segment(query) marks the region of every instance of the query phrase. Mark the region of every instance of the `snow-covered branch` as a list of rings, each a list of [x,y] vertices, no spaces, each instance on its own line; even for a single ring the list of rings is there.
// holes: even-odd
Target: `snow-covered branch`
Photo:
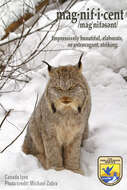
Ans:
[[[38,12],[49,3],[49,0],[33,0],[29,1],[19,0],[21,1],[13,2],[14,1],[10,2],[10,1],[5,4],[0,5],[2,6],[0,12],[1,12],[0,25],[1,32],[0,37],[1,40],[5,39],[9,34],[10,33],[15,31],[20,26],[25,22],[35,15]],[[3,14],[2,11],[2,10],[4,10]],[[4,6],[6,5],[7,7]]]

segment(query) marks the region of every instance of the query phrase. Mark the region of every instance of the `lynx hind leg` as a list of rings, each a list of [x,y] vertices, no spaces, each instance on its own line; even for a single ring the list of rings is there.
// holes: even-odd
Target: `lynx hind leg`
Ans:
[[[83,147],[83,144],[84,140],[88,138],[89,128],[88,121],[87,124],[85,127],[82,137],[81,143],[81,147]]]
[[[44,154],[40,153],[36,155],[36,156],[44,169],[46,169],[46,170],[50,168],[49,165],[48,160],[46,159]]]
[[[26,134],[25,139],[24,137],[24,142],[22,146],[22,151],[26,154],[31,154],[31,147],[32,139],[30,138],[31,137]]]
[[[31,137],[29,136],[31,135],[26,134],[22,148],[23,152],[26,154],[31,154],[36,155],[37,153],[36,149],[34,145]]]
[[[39,161],[44,168],[45,169],[49,169],[49,166],[48,161],[45,157],[45,153],[43,143],[41,139],[40,138],[36,138],[39,140],[33,139],[32,139],[30,135],[27,134],[25,137],[24,142],[22,148],[23,152],[26,154],[31,154],[38,158]],[[36,140],[35,142],[33,141]]]
[[[45,156],[42,152],[40,153],[37,151],[31,137],[26,135],[23,146],[22,147],[23,152],[26,154],[31,154],[37,157],[41,164],[44,168],[44,169],[48,169],[47,164],[45,160]]]

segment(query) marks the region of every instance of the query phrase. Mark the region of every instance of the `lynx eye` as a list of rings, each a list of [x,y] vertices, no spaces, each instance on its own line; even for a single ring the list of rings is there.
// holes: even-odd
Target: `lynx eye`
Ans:
[[[63,90],[59,87],[54,87],[56,91],[57,90]]]
[[[76,84],[75,86],[71,86],[68,90],[72,90],[76,88],[77,86]]]
[[[74,87],[71,87],[67,90],[71,90],[75,88]]]

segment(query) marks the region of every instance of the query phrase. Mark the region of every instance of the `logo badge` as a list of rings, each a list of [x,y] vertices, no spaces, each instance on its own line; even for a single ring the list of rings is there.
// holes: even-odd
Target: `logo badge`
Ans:
[[[106,185],[111,186],[112,186],[120,182],[121,179],[123,174],[123,162],[122,157],[118,156],[117,157],[115,156],[100,156],[98,159],[98,177],[101,182]]]

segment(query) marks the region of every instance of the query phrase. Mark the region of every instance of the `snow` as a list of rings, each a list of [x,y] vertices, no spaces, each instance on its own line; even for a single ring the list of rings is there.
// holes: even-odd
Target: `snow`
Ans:
[[[115,2],[110,0],[95,0],[98,2],[104,7],[107,9],[112,10],[116,9],[115,10],[127,9],[127,1],[125,0],[115,0]]]
[[[127,105],[127,84],[123,77],[123,76],[127,76],[127,58],[126,51],[127,47],[126,20],[119,22],[119,26],[116,30],[110,29],[107,30],[103,29],[96,29],[89,31],[86,29],[78,29],[76,25],[70,24],[71,28],[66,27],[57,32],[57,36],[72,35],[74,31],[77,36],[80,32],[84,36],[96,35],[98,33],[102,36],[110,34],[111,35],[122,36],[123,40],[122,42],[118,42],[118,48],[76,48],[73,50],[66,50],[41,54],[36,59],[37,65],[43,59],[47,60],[51,65],[55,66],[72,64],[76,64],[82,51],[84,51],[84,55],[82,60],[83,64],[83,72],[87,79],[90,86],[92,99],[92,109],[89,122],[90,132],[89,137],[81,150],[81,166],[85,173],[85,177],[67,170],[59,171],[59,172],[51,169],[47,171],[43,169],[37,159],[31,155],[25,155],[21,150],[21,148],[25,134],[25,131],[16,142],[7,149],[4,153],[0,154],[0,179],[2,190],[6,189],[29,190],[35,189],[48,190],[63,190],[67,189],[72,190],[81,190],[86,189],[105,190],[109,189],[116,190],[125,190],[127,185]],[[27,122],[33,110],[36,101],[37,95],[41,96],[48,80],[48,75],[47,66],[32,74],[32,79],[28,85],[20,92],[9,93],[0,95],[0,103],[4,106],[6,110],[13,109],[9,117],[0,130],[0,150],[7,146],[20,132]],[[100,156],[121,156],[124,162],[123,177],[119,184],[109,187],[102,184],[97,177],[97,158]],[[11,186],[5,185],[5,175],[17,176],[28,176],[28,180],[34,180],[47,183],[48,180],[58,184],[53,186],[45,185],[41,186],[37,185],[33,186]],[[26,40],[23,52],[30,51],[35,45],[38,38],[35,33]],[[60,43],[53,41],[48,48],[51,49],[66,49],[66,42]],[[75,5],[73,10],[81,10],[85,3],[82,1]],[[87,7],[94,7],[95,5],[101,7],[101,5],[92,0],[88,2]],[[0,120],[1,122],[4,115],[4,111],[0,105]],[[52,18],[55,16],[55,11],[50,11],[46,14]],[[104,5],[103,9],[109,6],[109,1],[104,1],[100,4]],[[121,6],[124,7],[126,1],[119,1]],[[114,1],[110,0],[111,4],[110,8],[113,9]],[[16,180],[7,180],[16,182],[23,181],[18,179]],[[11,121],[18,129],[10,124]],[[42,21],[41,19],[39,24],[41,27]],[[53,34],[51,32],[49,39]],[[46,18],[43,22],[46,23]]]

